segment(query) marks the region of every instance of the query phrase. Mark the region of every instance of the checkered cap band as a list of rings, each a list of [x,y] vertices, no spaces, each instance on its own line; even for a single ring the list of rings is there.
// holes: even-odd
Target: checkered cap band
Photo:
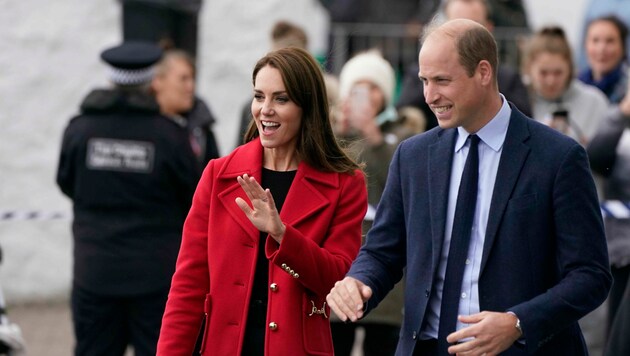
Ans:
[[[153,66],[145,68],[139,69],[124,69],[113,67],[108,67],[108,76],[111,81],[116,84],[121,85],[138,85],[150,82],[152,80],[154,72]]]

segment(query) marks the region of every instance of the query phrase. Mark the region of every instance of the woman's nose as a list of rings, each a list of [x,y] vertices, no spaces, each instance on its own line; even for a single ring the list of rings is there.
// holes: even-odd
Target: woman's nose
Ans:
[[[265,116],[269,116],[273,114],[273,108],[270,102],[265,101],[262,105],[260,110],[260,114]]]

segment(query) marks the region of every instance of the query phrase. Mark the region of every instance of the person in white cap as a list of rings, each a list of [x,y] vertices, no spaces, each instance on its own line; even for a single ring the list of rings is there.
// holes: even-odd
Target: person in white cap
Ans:
[[[363,235],[371,228],[374,212],[384,190],[389,164],[396,148],[401,140],[417,133],[407,126],[408,118],[401,118],[392,104],[395,90],[395,77],[394,70],[388,61],[376,50],[358,53],[344,65],[339,77],[339,86],[341,111],[336,119],[335,127],[337,135],[357,157],[359,161],[364,162],[367,175],[369,208],[363,222]],[[336,355],[350,355],[355,339],[356,327],[362,327],[365,331],[363,349],[365,356],[380,355],[391,355],[395,352],[402,319],[403,295],[403,284],[399,283],[377,309],[358,324],[341,322],[333,315],[331,326]]]

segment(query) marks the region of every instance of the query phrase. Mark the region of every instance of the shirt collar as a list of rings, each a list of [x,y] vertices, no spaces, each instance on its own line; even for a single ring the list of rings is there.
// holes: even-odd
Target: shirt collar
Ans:
[[[483,142],[496,152],[500,150],[504,142],[511,114],[511,109],[507,101],[501,93],[502,106],[496,115],[483,127],[476,133],[480,138],[482,142]],[[458,132],[458,137],[455,146],[455,152],[458,152],[464,145],[467,139],[470,134],[461,126],[457,128]]]

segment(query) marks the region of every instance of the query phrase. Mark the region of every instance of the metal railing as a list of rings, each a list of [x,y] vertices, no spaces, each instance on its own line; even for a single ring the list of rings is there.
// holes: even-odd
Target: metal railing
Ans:
[[[331,25],[330,50],[328,58],[327,69],[335,74],[339,74],[344,63],[354,54],[361,51],[373,48],[380,50],[384,57],[398,70],[402,71],[408,64],[416,61],[421,44],[419,40],[420,34],[419,29],[413,35],[409,26],[396,24],[348,23],[335,23]],[[531,33],[528,28],[513,27],[496,27],[493,33],[499,47],[500,61],[517,68],[520,62],[519,41]]]

